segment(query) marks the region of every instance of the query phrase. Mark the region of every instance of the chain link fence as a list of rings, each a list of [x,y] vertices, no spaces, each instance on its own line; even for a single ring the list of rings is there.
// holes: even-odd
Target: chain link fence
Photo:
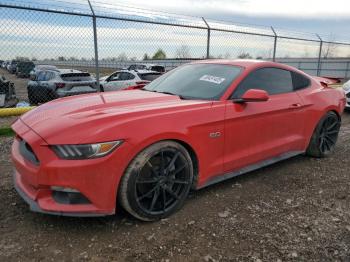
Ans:
[[[66,0],[46,1],[33,0],[29,2],[18,0],[0,0],[1,67],[0,74],[8,80],[0,79],[0,97],[9,90],[10,82],[14,84],[18,100],[39,104],[59,97],[101,91],[112,73],[136,64],[145,66],[152,64],[163,66],[166,71],[193,60],[213,58],[232,59],[239,58],[272,60],[292,65],[312,75],[330,76],[345,78],[350,78],[350,43],[333,41],[332,37],[326,37],[315,34],[295,32],[272,27],[254,26],[215,20],[149,11],[120,5],[113,5],[95,0],[79,0],[72,2]],[[129,85],[144,80],[139,70],[132,75],[114,74],[115,81],[123,81]]]

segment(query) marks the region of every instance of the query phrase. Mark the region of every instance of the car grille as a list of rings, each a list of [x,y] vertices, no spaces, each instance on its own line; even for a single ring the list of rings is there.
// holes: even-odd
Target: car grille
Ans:
[[[19,139],[19,151],[22,156],[27,160],[37,166],[41,163],[30,146],[26,141],[20,138]]]

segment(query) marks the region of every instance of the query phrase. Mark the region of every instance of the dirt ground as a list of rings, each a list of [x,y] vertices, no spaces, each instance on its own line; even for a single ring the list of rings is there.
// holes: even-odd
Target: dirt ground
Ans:
[[[182,210],[165,220],[153,223],[138,222],[120,209],[117,215],[103,218],[71,218],[45,215],[29,212],[28,207],[16,193],[12,185],[12,166],[10,160],[10,147],[12,138],[0,137],[0,261],[165,261],[350,261],[350,167],[349,163],[350,147],[350,113],[344,113],[343,123],[335,154],[325,159],[317,159],[299,156],[259,170],[192,193]]]

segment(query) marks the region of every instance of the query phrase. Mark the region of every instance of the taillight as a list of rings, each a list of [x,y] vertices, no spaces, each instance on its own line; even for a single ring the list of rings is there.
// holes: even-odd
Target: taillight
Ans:
[[[65,83],[56,83],[55,86],[56,84],[56,88],[64,88],[65,87]]]

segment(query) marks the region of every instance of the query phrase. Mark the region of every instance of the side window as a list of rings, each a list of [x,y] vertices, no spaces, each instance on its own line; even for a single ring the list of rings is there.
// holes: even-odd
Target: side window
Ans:
[[[123,81],[127,80],[130,80],[135,78],[135,77],[134,75],[127,72],[122,72],[120,75],[120,80],[125,80]]]
[[[46,73],[45,71],[41,71],[41,73],[40,71],[37,77],[37,81],[45,81],[45,77]]]
[[[128,80],[131,80],[135,78],[135,75],[131,74],[132,73],[127,73],[128,75]]]
[[[291,72],[286,70],[275,68],[263,68],[255,71],[251,73],[240,83],[236,89],[233,94],[233,98],[240,98],[247,90],[252,89],[258,89],[265,90],[270,95],[285,93],[292,92],[293,90],[293,83],[292,79]]]
[[[48,81],[54,78],[55,74],[52,72],[46,72],[45,79],[44,81]]]
[[[293,82],[294,90],[298,90],[306,88],[310,86],[311,82],[308,78],[298,73],[294,72],[292,72],[292,78]]]
[[[109,79],[109,81],[116,81],[121,80],[120,77],[121,73],[119,72],[112,74]]]

